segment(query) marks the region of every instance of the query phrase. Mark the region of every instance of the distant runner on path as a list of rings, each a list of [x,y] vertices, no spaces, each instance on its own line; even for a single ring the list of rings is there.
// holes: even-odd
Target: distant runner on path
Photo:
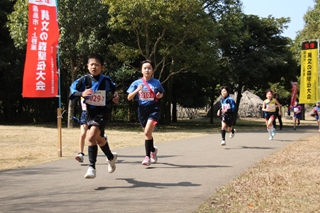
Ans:
[[[275,99],[273,97],[273,92],[270,90],[269,89],[266,93],[266,98],[263,103],[262,111],[264,111],[264,118],[265,116],[267,130],[269,134],[269,140],[273,140],[273,138],[276,134],[276,131],[273,125],[273,120],[274,122],[276,111],[277,113],[276,107],[278,107],[278,112],[281,117],[281,112],[280,108],[281,104]]]
[[[230,139],[234,137],[236,131],[233,127],[235,117],[234,112],[235,114],[235,101],[229,96],[230,90],[229,86],[224,86],[219,89],[219,93],[220,93],[222,97],[220,101],[221,107],[217,112],[217,117],[221,116],[221,135],[222,139],[221,146],[225,146],[226,144],[225,136],[226,134],[226,128],[228,125],[228,130],[230,133],[229,137]]]

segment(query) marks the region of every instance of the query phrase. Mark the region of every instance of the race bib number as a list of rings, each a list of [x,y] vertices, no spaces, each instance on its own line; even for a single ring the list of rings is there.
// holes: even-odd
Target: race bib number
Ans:
[[[267,106],[267,111],[275,111],[275,104],[270,104],[268,105]]]
[[[222,110],[227,110],[231,108],[230,105],[231,104],[222,104]]]
[[[154,94],[152,93],[148,90],[140,90],[139,95],[139,99],[145,101],[154,101]]]
[[[93,106],[105,106],[106,102],[106,91],[104,90],[99,90],[97,91],[91,96],[86,100],[86,103]]]

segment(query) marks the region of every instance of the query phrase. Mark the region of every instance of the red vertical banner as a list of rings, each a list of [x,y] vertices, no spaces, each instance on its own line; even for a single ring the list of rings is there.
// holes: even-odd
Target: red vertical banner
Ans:
[[[297,97],[298,83],[296,82],[291,82],[292,86],[291,97],[290,104],[290,108],[291,108],[293,107]]]
[[[28,37],[26,59],[24,68],[22,97],[37,97],[41,98],[54,97],[58,96],[58,76],[56,58],[59,35],[57,16],[56,0],[29,0],[28,8],[29,10],[28,17]]]

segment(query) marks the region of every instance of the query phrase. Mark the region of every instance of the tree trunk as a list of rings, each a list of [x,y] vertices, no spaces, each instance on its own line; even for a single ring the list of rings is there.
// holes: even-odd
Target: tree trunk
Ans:
[[[242,97],[242,89],[243,85],[241,83],[237,88],[237,92],[236,105],[235,118],[234,125],[236,125],[236,122],[239,109],[241,97]]]
[[[172,103],[172,122],[175,123],[177,122],[177,104],[174,100]]]
[[[210,108],[210,124],[213,124],[214,111],[214,107],[215,93],[215,87],[216,86],[212,87],[212,91],[210,105],[209,110]]]
[[[175,123],[177,122],[177,109],[176,94],[176,84],[173,82],[172,83],[171,89],[170,91],[172,95],[172,107],[171,112],[172,118],[172,122]],[[174,81],[175,77],[170,78],[173,80],[171,81]]]
[[[73,101],[69,100],[68,103],[68,115],[67,124],[67,128],[72,128],[74,127],[74,123],[72,117],[74,115],[75,107],[75,101]],[[78,70],[74,68],[73,70],[72,68],[71,77],[71,82],[74,82],[76,79],[77,71],[75,70]]]

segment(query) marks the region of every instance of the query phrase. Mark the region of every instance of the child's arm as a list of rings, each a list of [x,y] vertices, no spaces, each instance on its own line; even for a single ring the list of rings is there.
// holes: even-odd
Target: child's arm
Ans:
[[[266,111],[266,104],[267,103],[263,102],[262,111]]]
[[[276,99],[276,103],[278,108],[279,109],[278,114],[281,115],[281,105]]]

